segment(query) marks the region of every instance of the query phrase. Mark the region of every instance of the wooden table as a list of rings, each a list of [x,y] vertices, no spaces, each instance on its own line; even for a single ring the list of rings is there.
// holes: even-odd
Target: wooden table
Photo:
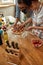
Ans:
[[[21,52],[20,63],[19,65],[43,65],[43,46],[39,48],[35,48],[31,41],[34,37],[34,39],[38,39],[38,38],[30,34],[29,33],[26,37],[22,38],[23,37],[18,37],[16,40],[14,39],[15,42],[18,42]],[[3,65],[4,62],[4,65],[9,65],[5,62],[7,62],[6,53],[2,47],[0,45],[0,65]],[[11,56],[10,59],[14,61],[16,61],[13,59],[15,58]],[[5,61],[5,59],[6,59],[6,60]]]
[[[38,38],[33,35],[29,34],[26,38],[21,38],[21,40],[19,42],[21,43],[20,47],[22,55],[21,58],[21,65],[43,65],[43,46],[39,48],[35,48],[31,41],[34,37],[34,39],[40,39]]]
[[[2,64],[6,65],[10,65],[19,64],[19,57],[17,55],[9,53],[6,52],[5,49],[4,50],[1,46],[0,48],[0,65],[4,65]]]

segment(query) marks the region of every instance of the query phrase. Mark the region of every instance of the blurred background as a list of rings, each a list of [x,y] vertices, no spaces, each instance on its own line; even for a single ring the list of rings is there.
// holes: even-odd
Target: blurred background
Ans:
[[[9,16],[12,15],[10,16],[15,16],[15,5],[17,4],[17,0],[0,0],[0,13],[4,15],[5,16]],[[43,2],[43,0],[38,0],[41,2]],[[7,13],[6,14],[6,12],[7,12]],[[11,14],[11,12],[12,12],[12,13]]]

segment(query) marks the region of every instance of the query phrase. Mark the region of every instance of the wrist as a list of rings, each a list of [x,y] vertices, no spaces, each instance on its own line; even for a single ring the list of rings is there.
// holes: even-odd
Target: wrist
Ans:
[[[37,27],[35,26],[31,27],[34,29],[37,29]]]

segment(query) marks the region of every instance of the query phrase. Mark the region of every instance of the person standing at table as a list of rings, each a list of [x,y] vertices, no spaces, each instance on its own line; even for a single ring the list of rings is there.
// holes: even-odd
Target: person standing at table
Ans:
[[[29,18],[28,19],[27,21],[22,24],[19,28],[21,29],[22,28],[27,24],[31,22],[33,23],[33,26],[28,27],[27,30],[32,30],[32,31],[34,34],[35,35],[41,39],[43,40],[43,5],[37,0],[18,0],[18,6],[22,12],[25,8],[25,10],[29,11],[29,9],[33,11],[33,15]],[[37,44],[39,48],[42,44],[43,46],[43,43],[39,44]]]
[[[26,21],[26,18],[28,18],[31,17],[32,14],[34,13],[30,9],[29,12],[27,10],[21,11],[20,8],[18,7],[18,4],[16,5],[16,16],[15,17],[16,17],[16,22],[13,24],[16,25],[18,23],[19,20],[22,23],[23,21],[21,21],[21,19],[22,17],[21,17],[22,14],[23,13],[24,15],[23,16],[25,16],[25,19],[23,18],[24,19],[24,23]],[[21,12],[23,12],[21,13]]]

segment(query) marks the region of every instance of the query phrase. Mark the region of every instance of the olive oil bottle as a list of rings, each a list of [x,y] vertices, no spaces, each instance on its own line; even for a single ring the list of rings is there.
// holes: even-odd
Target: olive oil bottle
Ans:
[[[4,30],[4,40],[5,42],[8,41],[8,35],[6,30]]]

